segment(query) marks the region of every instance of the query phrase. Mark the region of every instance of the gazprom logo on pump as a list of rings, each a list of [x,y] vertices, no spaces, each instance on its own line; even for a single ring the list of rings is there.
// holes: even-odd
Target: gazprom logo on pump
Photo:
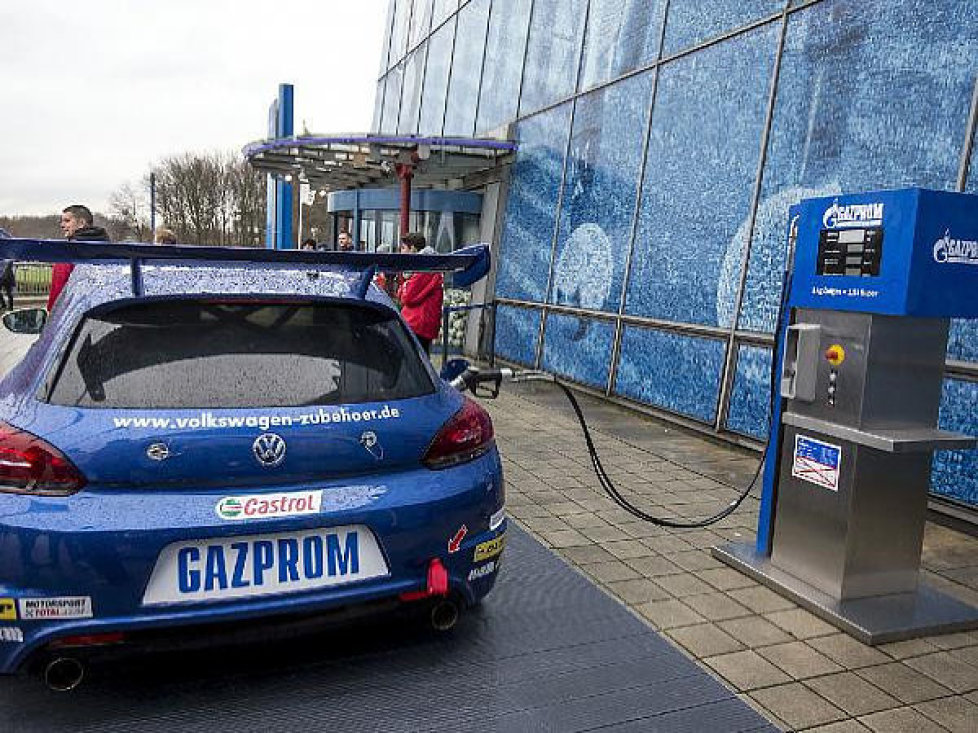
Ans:
[[[884,203],[839,205],[837,198],[830,207],[823,214],[823,226],[829,229],[868,226],[881,226],[883,219]]]
[[[950,231],[946,230],[944,236],[935,242],[933,249],[933,258],[938,263],[978,265],[978,241],[974,240],[955,239],[951,236]]]

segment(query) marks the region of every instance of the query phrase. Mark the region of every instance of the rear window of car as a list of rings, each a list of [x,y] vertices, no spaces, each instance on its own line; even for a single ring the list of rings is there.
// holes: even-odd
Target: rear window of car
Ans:
[[[64,357],[48,397],[51,403],[70,406],[129,408],[261,407],[345,404],[403,399],[433,392],[434,384],[402,322],[393,312],[355,303],[258,303],[191,301],[169,301],[130,305],[85,318]]]

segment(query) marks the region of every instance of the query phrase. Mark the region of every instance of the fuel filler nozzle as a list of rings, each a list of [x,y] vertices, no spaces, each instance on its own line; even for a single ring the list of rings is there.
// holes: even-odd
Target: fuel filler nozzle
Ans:
[[[470,366],[450,382],[453,387],[463,392],[467,389],[477,397],[491,399],[498,397],[501,385],[504,380],[515,382],[539,380],[554,381],[554,376],[545,372],[530,370],[515,370],[507,368],[499,368],[483,369],[476,367]]]

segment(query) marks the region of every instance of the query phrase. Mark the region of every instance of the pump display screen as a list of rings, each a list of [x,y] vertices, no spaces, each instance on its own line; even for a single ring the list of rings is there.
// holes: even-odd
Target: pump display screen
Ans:
[[[868,228],[836,229],[832,230],[824,229],[820,232],[818,251],[817,275],[872,276],[879,276],[883,239],[883,229],[879,227]]]

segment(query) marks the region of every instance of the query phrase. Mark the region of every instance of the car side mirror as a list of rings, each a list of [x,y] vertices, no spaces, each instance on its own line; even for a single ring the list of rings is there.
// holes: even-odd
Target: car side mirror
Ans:
[[[5,328],[14,333],[35,335],[40,333],[46,323],[48,312],[43,308],[30,308],[17,310],[8,313],[2,317],[2,321]]]

